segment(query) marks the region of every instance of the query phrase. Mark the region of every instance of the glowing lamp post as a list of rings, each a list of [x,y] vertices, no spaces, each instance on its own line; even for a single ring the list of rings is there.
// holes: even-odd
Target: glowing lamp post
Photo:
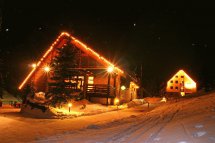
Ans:
[[[117,105],[117,109],[118,109],[119,103],[119,99],[117,98],[114,99],[114,104]]]
[[[181,96],[185,96],[185,92],[181,92]]]
[[[107,69],[108,75],[108,95],[109,97],[110,91],[110,75],[113,71],[114,70],[113,66],[109,66]],[[107,98],[107,103],[106,104],[108,105],[108,96]]]
[[[115,69],[111,66],[110,65],[107,69],[108,75],[108,87],[110,84],[110,75],[113,71]]]
[[[112,66],[109,66],[107,69],[108,74],[109,73],[112,73],[114,69]]]
[[[69,113],[72,106],[72,103],[69,103],[68,105],[69,109]]]

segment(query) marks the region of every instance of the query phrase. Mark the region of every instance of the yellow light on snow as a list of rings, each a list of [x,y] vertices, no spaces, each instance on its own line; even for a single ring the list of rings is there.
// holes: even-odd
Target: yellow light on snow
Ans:
[[[114,99],[114,104],[117,105],[119,104],[119,99],[117,98]]]
[[[167,102],[167,99],[164,97],[163,97],[160,102]]]
[[[181,92],[181,96],[185,96],[185,92]]]
[[[69,111],[70,112],[72,105],[72,103],[68,103]]]

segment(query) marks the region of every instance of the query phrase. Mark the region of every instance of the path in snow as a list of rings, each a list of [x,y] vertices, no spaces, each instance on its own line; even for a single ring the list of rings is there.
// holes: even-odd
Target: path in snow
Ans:
[[[136,116],[131,116],[128,118],[117,121],[101,124],[93,124],[93,126],[79,130],[75,132],[63,134],[59,134],[51,137],[36,141],[37,143],[56,142],[69,142],[106,143],[132,143],[136,142],[153,143],[200,143],[214,143],[215,139],[215,93],[210,95],[204,96],[188,99],[181,101],[173,103],[168,103],[157,108],[149,112],[144,113]]]
[[[136,142],[153,143],[215,143],[215,94],[211,94],[203,96],[184,100],[176,102],[168,102],[148,112],[147,111],[147,105],[128,109],[109,112],[90,116],[86,116],[70,119],[42,119],[24,118],[17,113],[11,112],[10,114],[0,113],[0,142],[7,143],[18,142],[46,143],[51,142],[55,143],[62,142],[69,143],[73,142],[90,143],[132,143]]]
[[[47,138],[51,136],[57,137],[63,135],[78,133],[82,130],[85,129],[90,129],[88,130],[99,128],[100,124],[102,125],[111,122],[117,122],[124,119],[124,118],[128,118],[139,115],[144,113],[143,108],[147,109],[147,105],[143,105],[146,106],[140,109],[138,107],[136,108],[130,108],[128,109],[109,112],[94,115],[90,116],[84,116],[76,118],[66,119],[38,119],[26,117],[23,116],[19,113],[17,112],[21,109],[11,109],[0,109],[0,143],[23,142],[27,142],[41,140],[41,138]]]

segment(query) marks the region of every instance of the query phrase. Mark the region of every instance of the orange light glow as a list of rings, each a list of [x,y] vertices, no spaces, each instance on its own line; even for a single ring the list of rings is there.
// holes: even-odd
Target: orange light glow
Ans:
[[[107,66],[111,66],[114,67],[114,64],[113,64],[107,60],[103,57],[101,56],[96,52],[90,48],[86,45],[82,43],[82,42],[71,36],[71,37],[74,41],[74,43],[75,45],[83,50],[89,54],[94,56],[98,59],[104,62]],[[121,73],[124,73],[122,70],[116,67],[114,68]]]
[[[49,48],[44,54],[41,59],[40,59],[36,65],[36,67],[32,69],[32,70],[26,77],[22,82],[18,88],[19,89],[21,90],[26,83],[40,65],[46,58],[54,48],[59,42],[60,40],[63,36],[70,37],[73,41],[76,46],[94,57],[95,57],[107,66],[111,66],[119,72],[121,73],[125,73],[120,68],[116,67],[114,67],[114,65],[103,57],[93,50],[86,45],[82,43],[82,42],[78,40],[74,37],[70,35],[70,34],[66,32],[62,32],[58,38],[53,42]]]
[[[35,63],[31,65],[33,67],[31,68],[36,68],[37,65]]]
[[[28,80],[32,75],[34,72],[36,68],[33,68],[33,69],[24,80],[20,85],[18,88],[20,91],[22,88]]]
[[[187,93],[191,93],[196,92],[196,82],[190,78],[191,77],[182,70],[179,70],[167,83],[166,91],[169,92],[180,92],[181,96],[183,96]]]
[[[190,89],[196,88],[196,83],[192,82],[188,82],[186,83],[185,84],[185,88]]]
[[[72,103],[68,103],[68,107],[72,107]]]
[[[125,90],[126,88],[123,84],[121,87],[121,90]]]
[[[48,66],[46,66],[43,68],[45,72],[49,72],[50,71],[50,67]]]
[[[164,97],[163,97],[160,102],[167,102],[167,99]]]
[[[185,92],[181,92],[181,96],[185,96]]]
[[[69,111],[70,112],[72,105],[72,103],[68,103]]]
[[[110,73],[112,73],[114,69],[114,67],[110,66],[107,68],[107,72]]]
[[[114,99],[114,104],[117,105],[119,104],[119,99],[117,98]]]

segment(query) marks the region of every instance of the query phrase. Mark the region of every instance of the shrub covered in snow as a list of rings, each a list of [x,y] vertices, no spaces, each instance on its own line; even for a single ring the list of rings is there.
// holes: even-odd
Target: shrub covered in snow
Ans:
[[[133,99],[133,100],[127,103],[128,108],[136,106],[141,105],[145,103],[146,103],[144,99]]]

